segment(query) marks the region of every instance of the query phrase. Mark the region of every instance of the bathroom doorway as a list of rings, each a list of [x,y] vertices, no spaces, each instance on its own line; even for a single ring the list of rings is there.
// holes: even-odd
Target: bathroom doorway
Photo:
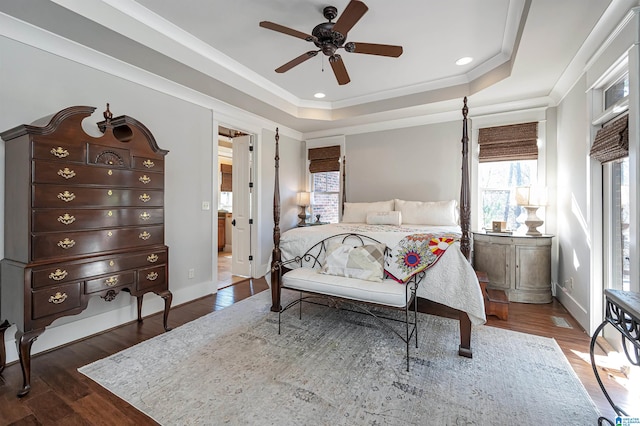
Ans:
[[[218,129],[218,221],[217,233],[218,261],[218,289],[232,285],[251,277],[251,227],[252,223],[251,216],[253,176],[253,136],[230,127],[220,125]]]

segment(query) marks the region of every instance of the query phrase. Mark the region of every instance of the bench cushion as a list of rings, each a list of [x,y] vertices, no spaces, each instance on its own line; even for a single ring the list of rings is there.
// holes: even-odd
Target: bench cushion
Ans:
[[[322,274],[318,270],[310,268],[298,268],[288,272],[282,276],[282,285],[287,288],[317,293],[359,301],[374,303],[395,307],[405,307],[411,297],[411,292],[405,289],[406,284],[400,284],[393,280],[387,279],[380,282],[374,282],[360,279]]]

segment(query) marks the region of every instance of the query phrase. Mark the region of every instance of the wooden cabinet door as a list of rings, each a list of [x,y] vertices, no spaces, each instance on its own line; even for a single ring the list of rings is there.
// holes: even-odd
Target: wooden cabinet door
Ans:
[[[479,271],[483,271],[487,273],[489,280],[489,286],[493,288],[509,290],[511,283],[510,262],[511,258],[510,245],[506,244],[499,244],[476,239],[474,242],[474,268]]]
[[[540,289],[541,285],[550,286],[551,279],[550,274],[550,259],[548,247],[535,247],[517,246],[516,251],[517,267],[516,271],[517,275],[517,288],[525,290]]]
[[[547,303],[551,301],[551,265],[550,246],[531,245],[533,246],[519,245],[515,247],[516,271],[515,285],[517,296],[513,301],[529,303]]]

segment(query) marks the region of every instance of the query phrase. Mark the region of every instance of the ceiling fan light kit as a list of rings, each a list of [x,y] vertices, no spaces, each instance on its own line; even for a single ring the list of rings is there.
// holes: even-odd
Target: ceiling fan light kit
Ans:
[[[322,52],[328,59],[339,85],[344,85],[351,81],[341,56],[335,52],[340,48],[349,53],[354,53],[394,57],[399,57],[403,51],[402,46],[369,43],[351,42],[346,42],[348,33],[367,11],[368,7],[362,2],[358,0],[351,0],[336,22],[332,22],[338,15],[336,6],[328,6],[323,9],[323,15],[328,21],[315,26],[310,34],[267,21],[259,22],[261,27],[302,39],[308,42],[313,42],[318,49],[306,52],[281,66],[276,69],[276,73],[283,73],[311,58],[316,56],[318,52]]]

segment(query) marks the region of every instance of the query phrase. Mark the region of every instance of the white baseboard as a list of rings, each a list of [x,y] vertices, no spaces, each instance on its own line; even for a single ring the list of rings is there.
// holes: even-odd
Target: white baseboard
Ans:
[[[128,323],[137,319],[137,306],[135,297],[131,297],[131,304],[118,309],[57,326],[48,326],[33,344],[31,354],[34,355],[104,331]],[[213,282],[209,281],[189,286],[173,292],[172,306],[176,306],[217,292],[217,287]],[[152,293],[147,293],[144,298],[142,314],[144,318],[155,313],[162,312],[164,308],[164,300]],[[18,354],[14,338],[17,326],[13,325],[5,333],[5,345],[8,364],[18,360]],[[90,310],[92,303],[100,303],[99,299],[95,297],[90,300],[86,313]],[[171,326],[171,314],[169,316],[167,325]]]
[[[555,296],[558,300],[585,330],[589,330],[589,316],[587,311],[571,294],[568,289],[555,283]]]

